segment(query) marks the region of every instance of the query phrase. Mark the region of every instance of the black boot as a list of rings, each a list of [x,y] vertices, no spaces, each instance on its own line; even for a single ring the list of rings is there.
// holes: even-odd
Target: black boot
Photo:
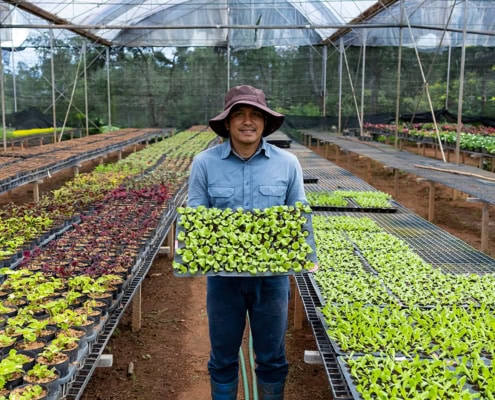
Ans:
[[[270,383],[264,382],[258,378],[257,380],[258,390],[258,396],[259,400],[283,400],[284,396],[284,391],[285,381]]]
[[[211,394],[212,400],[237,400],[238,386],[238,379],[230,383],[224,384],[217,383],[210,379],[211,389]]]

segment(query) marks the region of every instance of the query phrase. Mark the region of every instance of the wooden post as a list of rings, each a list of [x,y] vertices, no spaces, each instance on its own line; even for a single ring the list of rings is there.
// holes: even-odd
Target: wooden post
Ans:
[[[435,185],[433,181],[428,180],[424,178],[419,178],[418,177],[417,182],[427,182],[429,186],[429,193],[428,214],[428,221],[433,222],[434,220],[435,195]]]
[[[40,192],[39,187],[42,183],[43,185],[43,180],[38,180],[34,182],[33,183],[33,199],[34,203],[38,203],[40,199]]]
[[[77,176],[79,173],[79,171],[82,166],[81,164],[77,164],[73,166],[73,172],[74,176]]]
[[[304,310],[303,304],[299,291],[300,290],[296,290],[295,296],[294,315],[294,329],[297,330],[301,330],[303,326],[303,322]]]
[[[141,292],[141,285],[140,283],[133,298],[132,299],[132,331],[135,332],[140,330],[142,326],[141,305],[142,301]]]
[[[367,161],[367,178],[369,183],[371,183],[372,179],[372,162],[371,158],[368,158]]]
[[[489,203],[482,200],[478,198],[467,198],[467,202],[482,202],[482,209],[481,232],[481,246],[480,250],[486,253],[488,249],[489,229]]]
[[[176,222],[174,221],[171,225],[166,238],[167,244],[170,250],[169,251],[168,256],[169,260],[174,258],[175,248],[175,236]]]
[[[336,156],[335,154],[336,163],[339,163],[340,159],[340,148],[337,144],[336,146]]]
[[[487,252],[488,250],[489,224],[489,205],[487,202],[483,202],[482,209],[481,235],[481,251],[483,252]]]
[[[428,219],[431,223],[432,222],[434,221],[434,217],[435,197],[435,186],[434,182],[430,181],[429,182],[429,200],[428,215]]]
[[[329,150],[330,146],[329,142],[324,142],[324,158],[328,160],[329,158]]]
[[[393,169],[394,171],[394,199],[396,199],[398,198],[399,182],[399,169],[395,168]]]
[[[122,154],[123,154],[122,150],[118,150],[117,156],[118,158],[118,160],[122,160]]]

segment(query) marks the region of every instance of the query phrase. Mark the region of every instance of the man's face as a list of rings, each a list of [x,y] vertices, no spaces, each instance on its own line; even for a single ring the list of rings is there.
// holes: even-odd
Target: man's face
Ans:
[[[226,126],[230,134],[230,139],[235,147],[237,145],[242,146],[251,145],[259,142],[265,127],[265,116],[262,111],[254,107],[247,105],[243,105],[234,108],[231,112],[226,122]]]

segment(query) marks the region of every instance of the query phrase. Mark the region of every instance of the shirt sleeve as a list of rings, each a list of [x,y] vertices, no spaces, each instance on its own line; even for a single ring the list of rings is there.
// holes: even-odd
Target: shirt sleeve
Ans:
[[[298,160],[294,158],[293,168],[293,172],[287,193],[287,197],[286,201],[287,205],[295,205],[296,202],[301,202],[307,205],[307,201],[304,188],[304,181],[302,169],[300,164]]]
[[[205,163],[198,158],[194,158],[193,162],[192,162],[190,175],[188,181],[188,196],[187,205],[190,207],[197,207],[201,205],[208,207],[210,206],[208,193],[207,174]]]

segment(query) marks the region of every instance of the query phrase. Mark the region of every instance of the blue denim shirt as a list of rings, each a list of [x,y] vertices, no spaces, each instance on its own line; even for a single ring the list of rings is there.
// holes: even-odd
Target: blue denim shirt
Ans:
[[[258,150],[249,160],[245,161],[234,152],[229,141],[223,143],[200,153],[194,158],[189,179],[188,196],[188,206],[195,207],[201,205],[223,209],[228,208],[234,209],[241,207],[246,210],[261,209],[277,205],[294,205],[297,201],[306,202],[302,169],[296,156],[269,143],[263,138]]]

